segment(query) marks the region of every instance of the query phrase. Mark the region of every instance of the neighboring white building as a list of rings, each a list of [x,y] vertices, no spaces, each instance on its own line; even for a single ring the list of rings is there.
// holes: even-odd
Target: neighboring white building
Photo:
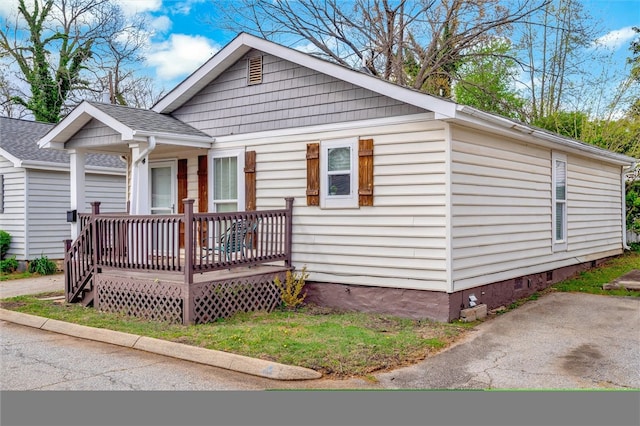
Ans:
[[[129,199],[134,213],[175,212],[183,197],[196,198],[196,211],[219,211],[281,208],[283,197],[294,196],[293,263],[299,268],[306,265],[310,276],[308,300],[341,307],[445,320],[457,318],[472,296],[491,309],[526,296],[599,261],[622,253],[625,247],[624,177],[635,159],[400,86],[246,34],[241,34],[156,104],[151,111],[84,102],[40,141],[42,147],[91,152],[111,152],[128,157],[130,170]],[[255,175],[255,186],[245,186],[247,172]],[[165,197],[151,198],[149,188],[154,187]],[[74,168],[81,171],[85,165],[78,159]]]
[[[71,238],[71,228],[65,213],[70,209],[70,162],[68,153],[52,150],[38,149],[37,141],[55,126],[51,124],[0,117],[0,228],[10,234],[12,238],[8,256],[15,256],[18,261],[30,260],[44,256],[55,260],[64,258],[64,240]],[[88,202],[100,199],[102,211],[121,212],[126,211],[125,191],[126,187],[126,164],[114,155],[90,154],[87,159],[86,193]]]

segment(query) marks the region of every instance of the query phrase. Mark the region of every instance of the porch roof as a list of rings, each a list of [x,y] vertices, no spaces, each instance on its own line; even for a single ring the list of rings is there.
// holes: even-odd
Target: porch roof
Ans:
[[[208,148],[214,140],[211,136],[167,114],[158,113],[154,111],[124,106],[87,101],[83,101],[68,115],[39,140],[38,145],[42,148],[65,149],[65,143],[92,119],[97,120],[120,134],[122,141],[132,142],[139,141],[146,141],[148,137],[154,136],[161,143],[170,143]]]
[[[15,167],[25,167],[47,169],[69,169],[70,156],[64,152],[38,148],[37,141],[55,126],[52,124],[4,117],[0,117],[0,152],[12,162]],[[87,159],[87,165],[91,168],[116,169],[120,172],[124,171],[125,165],[117,156],[102,154],[88,154]]]

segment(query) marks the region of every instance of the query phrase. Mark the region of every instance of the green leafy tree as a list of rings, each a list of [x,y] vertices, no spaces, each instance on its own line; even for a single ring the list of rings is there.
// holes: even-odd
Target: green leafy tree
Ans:
[[[494,39],[477,49],[471,60],[466,60],[459,66],[458,75],[459,80],[454,87],[454,98],[457,103],[472,106],[481,110],[498,114],[515,119],[523,119],[523,112],[525,101],[514,88],[514,84],[518,71],[516,61],[512,59],[511,47],[509,42],[501,39]]]
[[[125,80],[131,79],[131,73],[124,66],[127,61],[136,63],[140,58],[139,53],[143,45],[140,35],[142,21],[136,21],[133,25],[128,23],[118,3],[114,0],[19,0],[17,10],[14,16],[5,20],[0,31],[0,50],[3,54],[2,62],[12,69],[17,68],[15,77],[25,83],[29,90],[17,94],[13,92],[10,99],[12,103],[30,110],[37,121],[56,123],[80,98],[101,97],[105,90],[108,72],[112,71],[115,76],[115,88],[112,92],[112,101],[119,100],[122,104],[125,98],[123,90],[127,85]],[[83,94],[74,98],[79,93]]]

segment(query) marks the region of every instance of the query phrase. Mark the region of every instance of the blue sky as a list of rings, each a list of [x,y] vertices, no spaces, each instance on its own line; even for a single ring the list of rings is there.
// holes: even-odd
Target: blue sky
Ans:
[[[144,67],[160,86],[169,89],[186,77],[232,39],[236,34],[223,31],[206,21],[214,8],[223,7],[234,0],[118,0],[127,14],[146,13],[152,25],[153,32],[150,36],[150,42],[146,53],[147,61]],[[585,7],[600,23],[596,28],[601,27],[599,33],[602,46],[611,49],[615,67],[624,67],[625,58],[629,55],[629,43],[633,36],[631,26],[640,26],[640,0],[583,0]],[[0,17],[16,9],[17,0],[0,0]]]
[[[152,16],[156,27],[156,32],[148,57],[148,66],[154,69],[155,78],[166,83],[168,88],[188,75],[233,38],[236,34],[225,32],[205,22],[214,7],[223,7],[229,0],[120,0],[125,8],[133,8],[144,10]],[[632,26],[640,26],[640,0],[585,0],[581,2],[595,19],[601,22],[596,28],[601,27],[598,33],[603,47],[610,49],[616,64],[622,67],[629,54],[629,43],[633,36]]]

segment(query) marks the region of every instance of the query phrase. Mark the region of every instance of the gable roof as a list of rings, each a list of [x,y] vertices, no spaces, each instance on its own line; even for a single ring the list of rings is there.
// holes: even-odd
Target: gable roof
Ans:
[[[333,77],[373,91],[385,96],[431,111],[443,117],[454,117],[456,104],[454,102],[433,96],[405,87],[394,84],[373,75],[355,70],[267,40],[245,33],[241,33],[152,107],[152,110],[163,113],[170,113],[179,107],[211,82],[229,67],[253,49],[275,56]]]
[[[210,136],[179,120],[169,115],[159,113],[155,111],[125,106],[93,102],[85,100],[77,106],[57,125],[49,132],[40,139],[39,146],[60,149],[64,149],[64,143],[68,140],[92,119],[96,119],[121,134],[122,140],[145,140],[150,136],[158,137],[160,144],[164,140],[176,144],[180,142],[199,144],[208,148],[213,140]]]
[[[576,140],[572,139],[507,118],[482,111],[472,107],[457,104],[452,101],[434,96],[384,80],[378,77],[318,58],[306,53],[259,38],[246,33],[241,33],[153,106],[151,110],[166,114],[173,112],[195,95],[246,54],[254,49],[286,60],[408,104],[432,111],[436,119],[443,120],[492,131],[525,140],[532,143],[555,149],[559,147],[569,152],[575,152],[585,156],[609,161],[619,165],[629,166],[635,164],[635,159]]]
[[[70,162],[70,157],[66,152],[48,149],[42,149],[38,147],[38,140],[54,128],[53,124],[4,117],[0,117],[0,152],[13,163],[15,167],[46,168],[67,168]],[[86,160],[88,166],[117,169],[124,171],[125,165],[116,155],[96,154],[88,154]]]

